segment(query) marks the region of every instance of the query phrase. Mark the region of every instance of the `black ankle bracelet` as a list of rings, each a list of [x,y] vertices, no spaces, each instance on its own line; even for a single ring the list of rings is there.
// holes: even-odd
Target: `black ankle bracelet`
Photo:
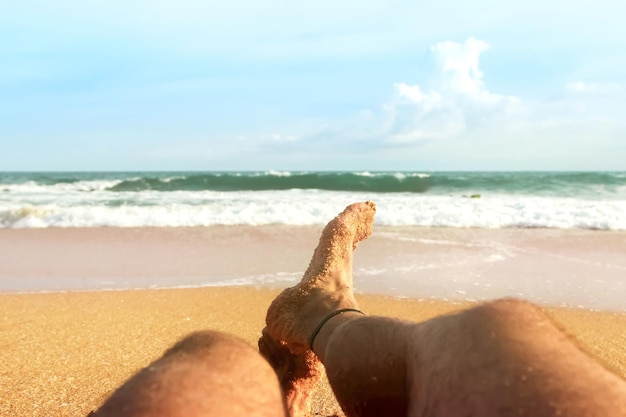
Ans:
[[[366,315],[361,311],[354,308],[343,308],[345,309],[340,309],[332,312],[325,317],[318,325],[312,333],[309,339],[309,349],[313,352],[313,344],[316,337],[326,322],[335,316],[341,314],[345,312],[357,312],[363,315]]]

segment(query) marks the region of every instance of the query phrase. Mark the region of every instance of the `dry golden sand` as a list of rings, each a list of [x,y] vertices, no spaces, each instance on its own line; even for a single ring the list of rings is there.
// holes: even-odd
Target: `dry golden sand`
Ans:
[[[264,322],[265,310],[278,291],[246,288],[201,288],[131,291],[50,293],[44,294],[0,294],[0,416],[84,416],[99,405],[124,380],[159,356],[169,346],[190,331],[210,328],[235,334],[255,346]],[[626,378],[626,313],[618,313],[556,308],[547,312],[600,361],[620,375]],[[357,298],[367,314],[393,316],[414,320],[424,320],[436,315],[460,309],[468,305],[439,302],[407,300],[362,295]],[[323,386],[315,401],[314,410],[323,416],[340,412],[327,385]]]

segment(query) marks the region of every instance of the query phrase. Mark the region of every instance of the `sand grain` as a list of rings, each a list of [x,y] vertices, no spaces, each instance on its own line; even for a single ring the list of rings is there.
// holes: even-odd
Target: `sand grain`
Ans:
[[[279,291],[236,287],[124,291],[13,294],[0,294],[0,416],[84,416],[98,405],[127,378],[159,356],[171,345],[184,335],[195,330],[210,328],[225,331],[238,336],[255,346],[264,322],[266,308]],[[591,353],[621,376],[626,378],[626,314],[561,308],[552,308],[547,311]],[[357,299],[364,311],[371,315],[386,315],[415,320],[424,320],[436,315],[460,309],[471,304],[428,301],[402,300],[379,296],[359,295]],[[339,414],[339,409],[327,386],[322,388],[314,403],[314,410],[322,415]]]

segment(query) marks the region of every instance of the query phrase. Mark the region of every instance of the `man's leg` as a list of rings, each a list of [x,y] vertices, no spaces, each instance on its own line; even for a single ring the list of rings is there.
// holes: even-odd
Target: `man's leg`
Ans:
[[[353,311],[342,313],[331,319],[322,327],[316,330],[329,314],[346,309],[357,309],[357,304],[353,294],[352,281],[352,261],[353,251],[359,242],[370,235],[376,209],[372,202],[353,204],[328,223],[324,230],[310,263],[300,283],[293,287],[285,289],[272,303],[268,309],[265,328],[259,342],[259,349],[276,370],[286,395],[290,416],[308,416],[310,409],[310,398],[320,377],[319,362],[320,352],[316,350],[315,354],[310,350],[311,336],[316,332],[315,343],[318,347],[317,340],[325,336],[331,323],[359,314]]]
[[[285,401],[275,373],[268,363],[249,345],[236,337],[213,331],[203,331],[189,335],[165,352],[163,356],[125,382],[92,416],[97,417],[162,417],[251,416],[274,417],[287,415]]]
[[[375,206],[371,203],[357,203],[349,207],[326,226],[309,267],[301,283],[282,292],[269,308],[264,332],[259,344],[261,351],[276,369],[287,394],[292,417],[307,412],[306,407],[291,407],[292,403],[305,404],[317,377],[315,355],[322,361],[337,399],[348,416],[462,415],[507,416],[523,415],[626,416],[626,383],[603,368],[584,353],[561,332],[535,306],[516,300],[495,301],[454,315],[443,316],[423,323],[414,323],[379,317],[363,317],[352,294],[352,249],[370,234]]]
[[[326,344],[323,362],[331,385],[347,416],[500,416],[520,416],[619,417],[626,416],[626,381],[611,373],[583,351],[537,307],[521,300],[505,299],[486,303],[458,313],[438,317],[420,324],[381,317],[354,318],[338,325],[331,334],[319,341]]]

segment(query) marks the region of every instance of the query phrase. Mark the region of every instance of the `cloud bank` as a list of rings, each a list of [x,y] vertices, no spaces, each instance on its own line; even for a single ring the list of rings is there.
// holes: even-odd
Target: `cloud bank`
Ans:
[[[436,67],[435,74],[428,87],[403,83],[395,83],[395,97],[383,107],[388,119],[389,129],[385,141],[392,143],[406,143],[452,137],[487,127],[491,128],[504,123],[516,114],[521,114],[522,110],[519,98],[495,94],[488,90],[483,79],[483,74],[479,67],[480,55],[490,47],[487,43],[470,37],[463,44],[449,41],[438,43],[430,48]]]
[[[312,135],[300,135],[297,144],[299,150],[331,145],[339,153],[356,155],[371,154],[370,164],[383,157],[404,165],[412,163],[434,169],[448,168],[461,169],[525,169],[533,166],[537,169],[598,169],[597,161],[606,159],[609,169],[624,169],[624,162],[614,156],[615,152],[626,152],[626,145],[622,139],[626,133],[626,124],[618,112],[626,103],[623,85],[575,80],[547,90],[544,97],[526,97],[502,94],[490,90],[480,64],[481,56],[490,49],[487,42],[471,37],[462,42],[447,41],[436,43],[429,50],[433,65],[432,75],[419,84],[400,82],[394,83],[392,96],[377,109],[364,111],[351,120],[337,123]]]

